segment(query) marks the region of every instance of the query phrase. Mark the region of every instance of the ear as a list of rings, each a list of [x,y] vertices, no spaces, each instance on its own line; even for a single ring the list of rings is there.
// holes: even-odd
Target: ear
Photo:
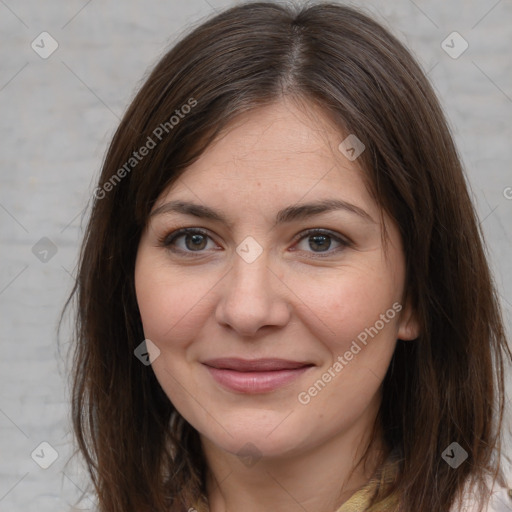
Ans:
[[[419,324],[416,313],[411,306],[409,302],[402,311],[400,317],[398,325],[398,329],[397,338],[403,340],[413,340],[417,338],[420,334],[420,329]]]

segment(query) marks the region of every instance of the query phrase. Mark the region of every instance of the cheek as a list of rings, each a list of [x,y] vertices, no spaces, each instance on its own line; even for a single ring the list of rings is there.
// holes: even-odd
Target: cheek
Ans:
[[[192,338],[195,331],[203,322],[209,311],[209,293],[215,284],[214,278],[205,275],[203,279],[199,273],[185,272],[175,269],[170,269],[168,265],[159,258],[152,257],[142,250],[137,259],[135,271],[135,284],[137,300],[141,316],[145,336],[150,339],[161,348],[177,348],[186,344],[188,340]]]
[[[330,356],[316,374],[304,387],[298,397],[299,404],[307,406],[308,411],[336,430],[340,424],[349,424],[357,419],[371,403],[376,404],[379,400],[378,391],[387,372],[396,344],[399,317],[402,306],[399,301],[400,295],[397,290],[383,282],[379,283],[372,279],[364,279],[361,275],[359,279],[349,280],[328,294],[324,294],[314,311],[318,319],[316,323],[323,332],[323,336],[318,338],[323,344]]]
[[[209,279],[202,279],[200,275],[169,268],[168,264],[157,256],[141,249],[138,256],[135,269],[135,288],[145,337],[155,343],[161,352],[152,364],[152,369],[160,385],[173,405],[187,421],[195,425],[201,425],[201,411],[197,412],[195,400],[190,401],[190,396],[200,396],[204,392],[199,383],[201,382],[188,360],[188,349],[192,342],[199,334],[199,330],[209,314],[209,292],[215,284]]]
[[[380,269],[368,270],[369,267],[361,268],[347,268],[335,274],[331,273],[311,279],[297,276],[294,283],[289,286],[296,291],[301,300],[297,305],[302,310],[301,317],[308,325],[310,331],[324,341],[332,353],[342,353],[349,348],[351,342],[359,336],[364,341],[365,334],[370,330],[374,335],[376,322],[380,337],[394,339],[398,329],[398,318],[397,305],[394,309],[392,304],[399,303],[402,292],[402,283],[395,280],[396,274],[392,272],[386,273]]]

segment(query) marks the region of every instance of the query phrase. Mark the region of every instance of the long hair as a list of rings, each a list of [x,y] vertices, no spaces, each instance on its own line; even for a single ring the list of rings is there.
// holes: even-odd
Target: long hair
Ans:
[[[367,147],[358,160],[372,195],[382,211],[388,213],[399,227],[406,258],[406,294],[418,316],[422,332],[415,341],[399,342],[383,383],[383,398],[378,418],[388,445],[402,456],[395,486],[373,498],[376,507],[393,493],[400,498],[400,510],[421,512],[448,511],[471,479],[484,494],[488,477],[503,479],[500,460],[505,364],[512,356],[506,341],[499,304],[486,257],[482,233],[468,191],[465,176],[446,121],[431,85],[409,52],[385,28],[354,8],[322,2],[296,7],[261,2],[244,4],[225,10],[195,28],[164,55],[147,78],[124,115],[107,151],[80,253],[76,283],[64,309],[75,299],[77,314],[72,376],[72,420],[78,448],[85,460],[98,500],[100,512],[182,511],[205,496],[205,465],[197,432],[181,418],[161,388],[150,366],[143,365],[133,354],[144,338],[134,287],[134,266],[139,240],[157,196],[178,177],[239,114],[289,98],[319,106],[342,133],[354,133]],[[443,460],[442,453],[455,441],[468,453],[468,459],[455,470]]]

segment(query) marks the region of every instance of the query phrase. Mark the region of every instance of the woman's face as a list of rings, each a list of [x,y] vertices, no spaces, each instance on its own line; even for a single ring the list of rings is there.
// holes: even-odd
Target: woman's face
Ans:
[[[135,273],[136,294],[146,338],[160,350],[151,367],[163,389],[181,415],[201,434],[203,440],[235,455],[249,446],[263,456],[295,455],[346,433],[367,430],[381,403],[380,387],[398,339],[414,339],[417,335],[417,325],[403,302],[405,263],[398,228],[385,216],[390,243],[386,255],[381,240],[378,208],[364,186],[363,175],[351,150],[344,154],[337,148],[348,134],[342,135],[319,114],[307,116],[292,104],[285,102],[244,114],[176,182],[158,198],[138,250]],[[186,227],[190,233],[176,233]]]

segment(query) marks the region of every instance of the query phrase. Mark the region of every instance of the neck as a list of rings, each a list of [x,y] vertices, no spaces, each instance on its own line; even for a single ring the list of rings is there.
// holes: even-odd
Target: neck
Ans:
[[[263,457],[253,464],[247,466],[242,463],[239,457],[223,450],[205,438],[201,438],[209,470],[206,485],[210,512],[225,512],[239,510],[246,512],[258,512],[270,510],[306,510],[310,512],[334,512],[355,492],[364,486],[369,480],[386,454],[380,433],[372,443],[369,438],[372,422],[364,428],[360,425],[353,425],[351,429],[335,436],[307,451],[292,455],[277,457]],[[360,460],[368,446],[367,459]],[[361,430],[366,435],[360,436]]]

